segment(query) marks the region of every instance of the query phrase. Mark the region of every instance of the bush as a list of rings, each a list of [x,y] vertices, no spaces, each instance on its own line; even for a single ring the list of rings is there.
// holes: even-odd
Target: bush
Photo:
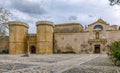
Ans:
[[[120,61],[120,50],[117,50],[113,52],[113,56],[118,60]]]
[[[112,54],[116,59],[120,61],[120,41],[117,41],[113,42],[110,46],[110,50]]]

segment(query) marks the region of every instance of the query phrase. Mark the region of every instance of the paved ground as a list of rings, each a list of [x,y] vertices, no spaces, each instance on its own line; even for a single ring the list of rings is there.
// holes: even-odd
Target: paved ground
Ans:
[[[29,57],[22,57],[19,55],[0,55],[0,73],[118,73],[120,72],[120,68],[113,66],[112,62],[108,59],[107,55],[93,54],[79,54],[81,55],[73,54],[57,54],[53,55],[32,55]]]
[[[99,55],[97,58],[93,59],[78,66],[70,69],[62,73],[120,73],[120,68],[115,66],[114,65],[111,60],[106,56],[108,55]]]

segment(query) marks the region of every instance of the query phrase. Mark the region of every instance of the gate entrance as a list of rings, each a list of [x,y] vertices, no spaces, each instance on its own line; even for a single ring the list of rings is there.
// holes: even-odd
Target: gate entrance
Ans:
[[[35,54],[36,52],[36,47],[34,46],[30,46],[30,52],[31,54]]]

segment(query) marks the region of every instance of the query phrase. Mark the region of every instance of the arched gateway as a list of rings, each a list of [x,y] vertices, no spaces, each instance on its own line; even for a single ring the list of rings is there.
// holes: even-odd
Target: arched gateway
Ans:
[[[36,48],[33,44],[31,47],[30,45],[30,53],[32,54],[36,54]]]

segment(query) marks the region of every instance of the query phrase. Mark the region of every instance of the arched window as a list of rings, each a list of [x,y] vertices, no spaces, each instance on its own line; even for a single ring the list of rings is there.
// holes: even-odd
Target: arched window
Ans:
[[[103,26],[101,25],[97,25],[93,28],[96,29],[98,29],[103,30]]]

